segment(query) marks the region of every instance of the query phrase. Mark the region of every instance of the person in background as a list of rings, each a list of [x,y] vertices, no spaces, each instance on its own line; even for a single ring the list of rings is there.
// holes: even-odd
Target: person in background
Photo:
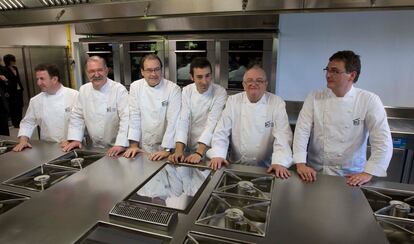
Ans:
[[[136,153],[143,152],[150,153],[149,160],[160,160],[168,157],[174,147],[175,139],[175,129],[180,112],[181,102],[181,91],[179,87],[171,81],[162,78],[162,63],[159,57],[154,54],[150,54],[143,57],[140,62],[141,71],[143,78],[132,83],[130,87],[129,101],[130,111],[130,125],[128,135],[130,142],[130,146],[123,155],[128,158],[135,157]]]
[[[10,136],[8,135],[10,135],[8,123],[8,115],[9,111],[8,100],[8,95],[7,91],[8,81],[6,77],[4,75],[5,71],[5,67],[0,64],[0,135]]]
[[[370,181],[373,176],[385,176],[392,154],[393,148],[390,130],[383,104],[378,96],[370,92],[354,87],[360,74],[361,66],[360,57],[351,51],[340,51],[330,56],[328,66],[324,69],[326,73],[327,89],[313,92],[306,98],[296,125],[293,147],[293,157],[299,176],[305,181],[315,181],[317,171],[324,174],[346,176],[348,185],[358,186]],[[367,142],[368,136],[371,147],[371,155],[367,162],[366,158]]]
[[[40,128],[40,139],[42,140],[61,143],[66,141],[67,131],[70,113],[78,95],[78,91],[62,86],[59,70],[57,66],[53,64],[40,64],[35,67],[36,82],[41,91],[41,92],[30,100],[28,108],[24,117],[20,123],[20,128],[18,134],[19,142],[12,150],[18,152],[26,148],[33,148],[28,139],[32,136],[34,130],[38,125]]]
[[[183,162],[190,163],[199,163],[204,156],[204,154],[211,143],[212,136],[218,120],[219,119],[227,98],[227,94],[224,88],[212,82],[212,70],[210,62],[205,57],[197,57],[191,62],[190,69],[191,80],[195,82],[183,88],[182,97],[181,110],[176,131],[176,148],[174,154],[169,156],[169,160],[175,163]],[[190,156],[184,157],[184,151],[190,152]]]
[[[70,119],[67,138],[68,142],[63,144],[63,151],[69,151],[75,148],[81,148],[84,135],[85,126],[94,147],[99,147],[110,148],[107,152],[107,156],[116,156],[123,152],[128,145],[128,141],[127,137],[128,129],[129,112],[128,103],[128,93],[126,89],[123,85],[108,78],[108,68],[104,59],[97,56],[92,56],[87,59],[85,72],[90,82],[81,86],[77,100],[71,114]]]
[[[12,124],[15,128],[19,128],[19,125],[22,118],[23,100],[23,87],[20,78],[18,70],[16,66],[16,60],[15,56],[11,54],[8,54],[3,57],[3,59],[5,66],[5,71],[4,76],[8,79],[8,84],[9,104],[9,113],[11,118]]]
[[[229,97],[224,110],[215,130],[212,141],[212,148],[207,152],[207,156],[211,159],[210,168],[217,169],[224,165],[231,163],[266,167],[269,173],[274,173],[276,177],[283,178],[288,178],[291,174],[288,170],[292,163],[292,154],[291,150],[292,132],[289,124],[284,102],[280,97],[265,91],[268,83],[265,71],[260,66],[254,66],[245,72],[243,79],[244,92]],[[229,160],[226,159],[229,149]]]

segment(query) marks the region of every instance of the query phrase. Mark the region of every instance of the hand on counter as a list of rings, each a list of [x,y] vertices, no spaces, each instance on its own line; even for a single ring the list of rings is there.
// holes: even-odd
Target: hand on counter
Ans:
[[[170,152],[162,150],[157,152],[156,152],[149,155],[148,159],[152,161],[162,160],[163,159],[167,158],[170,154]]]
[[[125,151],[125,147],[121,146],[115,146],[111,147],[107,152],[106,155],[111,157],[115,157],[117,156],[124,151]]]
[[[372,175],[364,172],[356,174],[352,175],[350,175],[346,176],[347,182],[346,180],[347,184],[348,184],[352,186],[360,186],[368,182],[372,179]]]
[[[168,156],[170,157],[168,157],[169,161],[170,161],[175,164],[183,162],[184,158],[184,154],[181,152],[176,151],[176,152]]]
[[[212,158],[210,162],[209,167],[215,170],[219,169],[223,166],[225,166],[229,165],[229,163],[226,159],[219,157],[214,157],[216,158]]]
[[[81,149],[82,147],[82,145],[80,141],[78,141],[74,140],[70,142],[63,146],[62,150],[65,152],[68,152],[72,150],[77,148]]]
[[[303,163],[297,163],[296,166],[298,175],[299,175],[301,179],[307,182],[311,182],[316,181],[316,171],[312,168],[305,165],[307,164]]]
[[[143,150],[138,147],[138,143],[134,143],[132,142],[131,141],[130,146],[125,152],[123,155],[125,158],[133,158],[139,153],[144,152]]]
[[[13,151],[18,152],[19,152],[26,148],[32,148],[32,146],[29,142],[29,138],[24,136],[20,136],[22,137],[19,137],[19,142],[13,149]]]
[[[290,171],[288,169],[281,165],[277,164],[273,164],[268,168],[267,173],[273,173],[277,178],[286,179],[290,177],[291,175]]]
[[[190,155],[185,158],[184,161],[185,163],[196,164],[200,163],[202,158],[202,156],[200,154],[194,153]]]

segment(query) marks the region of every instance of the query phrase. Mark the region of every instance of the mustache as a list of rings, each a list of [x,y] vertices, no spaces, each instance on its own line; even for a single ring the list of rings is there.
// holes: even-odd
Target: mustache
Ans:
[[[93,81],[98,81],[103,79],[105,77],[101,76],[92,76],[90,80]]]

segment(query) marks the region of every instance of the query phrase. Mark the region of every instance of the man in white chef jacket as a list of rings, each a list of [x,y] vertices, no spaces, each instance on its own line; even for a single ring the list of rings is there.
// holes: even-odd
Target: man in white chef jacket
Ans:
[[[243,78],[243,82],[244,92],[229,97],[224,110],[215,130],[212,141],[212,148],[207,152],[207,156],[211,159],[210,168],[217,169],[224,165],[231,163],[267,167],[269,173],[274,172],[275,176],[281,178],[287,178],[291,175],[288,169],[292,164],[292,154],[291,150],[292,132],[289,124],[284,102],[280,97],[265,91],[268,83],[265,71],[258,66],[254,66],[246,71]],[[226,160],[229,148],[229,161]]]
[[[183,162],[188,163],[199,163],[204,156],[205,152],[210,145],[213,133],[221,114],[227,98],[227,94],[225,89],[219,85],[212,83],[212,70],[210,62],[205,57],[196,57],[191,63],[189,72],[194,83],[190,84],[183,88],[182,97],[181,110],[176,131],[176,148],[175,153],[169,156],[169,160],[175,163]],[[190,156],[184,157],[184,151],[190,152]]]
[[[360,57],[351,51],[339,51],[330,57],[328,65],[325,69],[327,84],[327,89],[313,92],[306,98],[296,125],[293,147],[293,156],[299,176],[305,181],[316,181],[316,171],[325,174],[346,176],[348,184],[354,186],[363,184],[371,180],[372,176],[385,176],[392,154],[392,140],[385,110],[379,97],[372,93],[352,86],[358,79],[361,68]],[[368,136],[371,147],[371,155],[367,162],[366,156],[367,142]]]
[[[92,141],[92,145],[96,147],[108,147],[107,156],[116,156],[123,152],[128,145],[128,141],[127,137],[128,129],[129,112],[128,103],[128,93],[126,89],[123,85],[108,78],[108,68],[104,59],[97,56],[88,57],[86,64],[86,73],[90,82],[82,85],[79,91],[79,96],[71,114],[68,132],[68,137],[69,143],[63,147],[63,151],[69,151],[73,149],[82,147],[81,141],[83,140],[85,126]]]
[[[39,64],[35,69],[36,82],[41,91],[42,92],[30,99],[29,105],[25,115],[20,124],[20,128],[18,134],[19,142],[12,150],[18,152],[26,148],[33,148],[29,140],[37,126],[40,126],[40,139],[42,140],[61,143],[66,141],[67,131],[71,110],[75,103],[78,95],[78,91],[65,87],[60,83],[60,75],[58,67],[53,64]]]
[[[130,125],[128,135],[130,142],[130,146],[123,156],[128,158],[133,157],[140,152],[148,152],[150,160],[160,160],[168,157],[174,147],[175,139],[175,127],[180,113],[181,101],[181,91],[179,87],[171,81],[162,78],[162,63],[158,56],[154,54],[150,54],[143,57],[140,62],[141,73],[144,78],[133,82],[130,87],[129,101],[130,111]]]

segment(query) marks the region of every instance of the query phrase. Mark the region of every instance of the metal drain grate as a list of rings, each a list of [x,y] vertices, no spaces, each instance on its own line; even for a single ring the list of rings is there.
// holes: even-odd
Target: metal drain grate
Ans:
[[[110,215],[113,216],[124,218],[141,222],[148,224],[155,225],[164,228],[169,228],[172,223],[177,220],[177,211],[170,210],[147,205],[140,204],[126,201],[123,201],[116,204],[110,212]]]

